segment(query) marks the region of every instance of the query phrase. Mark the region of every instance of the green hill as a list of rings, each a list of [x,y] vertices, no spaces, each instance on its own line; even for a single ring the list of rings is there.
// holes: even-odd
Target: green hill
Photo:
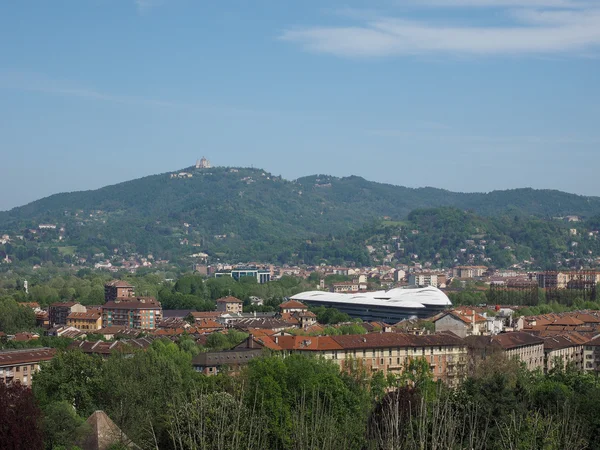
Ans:
[[[43,259],[57,253],[63,258],[75,254],[89,258],[98,253],[152,253],[155,257],[176,260],[195,252],[205,251],[214,256],[234,260],[288,260],[296,257],[300,243],[319,242],[329,236],[341,237],[384,218],[392,222],[406,220],[412,210],[425,208],[454,207],[484,216],[536,217],[542,219],[567,215],[590,217],[600,214],[600,198],[580,196],[551,190],[520,189],[487,193],[457,193],[435,188],[410,188],[372,182],[356,176],[341,178],[324,175],[316,175],[289,181],[260,169],[218,167],[211,169],[185,168],[180,172],[154,175],[90,191],[57,194],[5,212],[0,212],[0,232],[23,235],[25,244],[8,248],[4,251],[17,259],[26,259],[35,254]],[[40,223],[57,224],[57,230],[38,230]],[[364,257],[364,250],[361,246],[360,254]]]

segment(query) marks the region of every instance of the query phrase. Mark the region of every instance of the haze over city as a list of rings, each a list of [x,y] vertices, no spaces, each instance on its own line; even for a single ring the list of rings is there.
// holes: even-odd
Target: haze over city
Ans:
[[[430,186],[468,192],[521,187],[550,188],[588,195],[600,195],[595,178],[600,159],[597,119],[600,112],[600,89],[597,82],[600,11],[597,1],[541,0],[491,2],[484,0],[277,2],[195,2],[182,0],[5,2],[0,7],[0,37],[4,43],[0,68],[0,139],[3,172],[0,189],[11,194],[0,198],[0,211],[55,193],[95,188],[147,175],[186,168],[204,154],[218,166],[256,166],[291,179],[320,172],[340,176],[355,174],[371,180],[415,187]]]

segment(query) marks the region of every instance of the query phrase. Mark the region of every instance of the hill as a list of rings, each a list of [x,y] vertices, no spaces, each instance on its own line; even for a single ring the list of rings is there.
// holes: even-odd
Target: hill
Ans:
[[[289,181],[260,169],[219,167],[211,169],[186,168],[179,172],[154,175],[90,191],[57,194],[5,212],[0,212],[0,230],[1,234],[20,235],[32,245],[17,245],[4,251],[18,260],[36,255],[42,259],[75,254],[89,258],[96,254],[152,254],[156,258],[176,260],[200,251],[231,260],[289,260],[297,257],[298,246],[304,241],[319,242],[329,236],[342,237],[384,218],[392,223],[405,220],[413,210],[440,207],[454,207],[486,217],[506,216],[535,217],[546,220],[556,216],[573,215],[589,217],[600,215],[600,198],[580,196],[551,190],[519,189],[486,193],[457,193],[435,188],[410,188],[368,181],[358,176],[340,178],[324,175],[316,175]],[[55,224],[57,229],[39,230],[39,224]],[[360,244],[360,259],[365,258],[364,247]]]

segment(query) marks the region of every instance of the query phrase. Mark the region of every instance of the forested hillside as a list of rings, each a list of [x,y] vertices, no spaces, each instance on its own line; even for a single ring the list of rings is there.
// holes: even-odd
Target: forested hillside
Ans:
[[[54,195],[0,214],[0,233],[12,236],[10,243],[0,248],[0,255],[19,261],[34,257],[43,260],[75,255],[91,258],[94,254],[152,254],[157,258],[177,261],[199,251],[230,260],[297,261],[313,262],[319,259],[353,260],[362,265],[370,260],[363,241],[352,236],[363,237],[374,224],[384,220],[390,223],[419,222],[420,235],[403,248],[406,253],[432,253],[441,232],[446,233],[442,247],[433,253],[442,253],[440,260],[450,260],[456,246],[474,233],[472,229],[479,222],[492,236],[510,234],[493,240],[509,245],[530,247],[531,234],[546,233],[555,244],[544,251],[547,259],[566,246],[564,222],[552,218],[573,214],[587,219],[600,213],[600,198],[579,196],[562,192],[525,189],[468,194],[429,188],[416,189],[371,182],[355,176],[344,178],[319,175],[289,181],[259,169],[235,168],[187,169],[181,172],[151,176],[95,190]],[[430,229],[414,210],[434,207],[454,207],[470,213],[468,222],[438,223],[437,229]],[[498,248],[494,258],[507,264],[511,259]],[[56,225],[56,228],[39,229],[40,224]],[[535,254],[523,249],[523,256]]]

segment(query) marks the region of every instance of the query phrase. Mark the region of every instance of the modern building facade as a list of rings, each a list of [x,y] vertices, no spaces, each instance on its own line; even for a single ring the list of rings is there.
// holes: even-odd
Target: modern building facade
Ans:
[[[451,301],[443,292],[432,286],[422,288],[396,288],[386,291],[367,292],[353,294],[333,293],[321,291],[310,291],[297,294],[290,298],[311,306],[320,306],[333,307],[355,318],[360,318],[365,321],[382,321],[388,323],[395,323],[401,320],[414,317],[423,318],[430,317],[452,306]]]
[[[248,267],[244,268],[237,268],[230,271],[222,272],[216,272],[214,277],[230,276],[237,281],[245,277],[251,277],[256,279],[259,284],[263,284],[271,281],[271,271],[252,267]]]
[[[160,302],[151,297],[137,297],[129,299],[110,301],[102,306],[102,323],[104,327],[121,326],[139,329],[155,329],[158,323],[162,318],[162,308]]]
[[[436,273],[426,272],[422,272],[420,273],[413,273],[409,274],[408,279],[408,284],[412,286],[416,286],[420,287],[431,286],[438,287],[438,276]]]

